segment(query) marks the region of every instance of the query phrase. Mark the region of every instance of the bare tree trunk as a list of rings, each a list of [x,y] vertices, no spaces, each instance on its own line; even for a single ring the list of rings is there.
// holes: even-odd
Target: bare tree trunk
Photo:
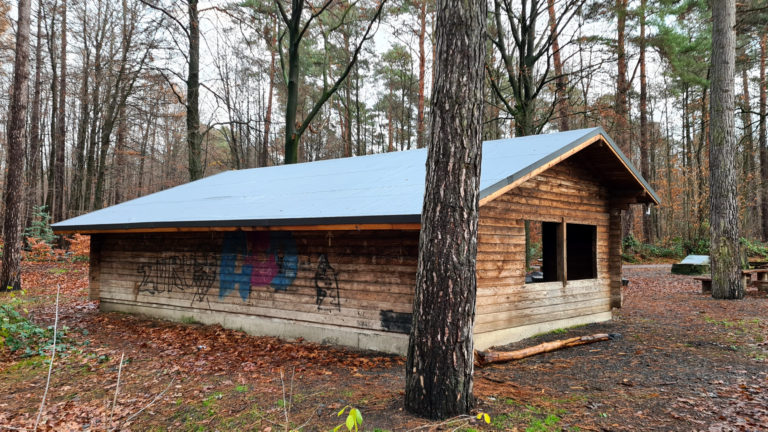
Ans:
[[[20,269],[21,255],[21,234],[25,192],[24,177],[24,166],[26,118],[28,99],[30,19],[31,9],[30,0],[18,0],[18,23],[15,48],[15,57],[8,131],[7,167],[4,198],[5,210],[3,227],[4,245],[0,275],[0,292],[9,289],[17,290],[21,288],[21,273]]]
[[[627,0],[615,0],[615,11],[617,18],[617,45],[616,49],[617,55],[617,84],[615,105],[616,117],[616,126],[615,124],[616,135],[619,146],[626,155],[631,158],[631,138],[629,133],[628,116],[628,101],[629,85],[627,77],[627,65],[625,39],[625,35],[627,12]],[[630,206],[623,214],[623,221],[622,238],[631,235],[633,231],[633,208]]]
[[[53,216],[55,195],[55,165],[56,149],[58,145],[57,135],[57,119],[59,90],[58,65],[58,55],[56,47],[56,10],[58,3],[54,0],[51,9],[50,28],[47,35],[47,42],[51,68],[50,96],[51,100],[50,133],[50,148],[48,156],[47,179],[47,187],[45,203],[48,212]]]
[[[416,285],[406,371],[405,406],[409,411],[428,418],[444,418],[469,412],[473,405],[473,329],[476,293],[476,263],[478,220],[478,195],[480,176],[484,89],[484,71],[487,3],[483,0],[461,2],[438,0],[436,29],[437,63],[432,101],[430,137]]]
[[[758,190],[755,186],[755,158],[750,99],[748,71],[749,67],[746,64],[742,69],[742,110],[741,119],[743,127],[743,143],[744,147],[743,158],[743,169],[742,176],[743,180],[740,188],[743,201],[748,208],[744,212],[743,226],[744,228],[744,236],[748,238],[754,238],[757,231],[754,227],[757,216],[757,211],[756,200],[759,195]]]
[[[768,139],[766,138],[768,118],[768,83],[766,80],[766,66],[768,62],[768,35],[764,33],[760,39],[760,61],[759,84],[759,113],[758,144],[760,149],[761,181],[762,234],[763,241],[768,241]]]
[[[186,118],[189,172],[190,182],[202,178],[204,171],[202,164],[202,138],[200,130],[199,107],[199,44],[200,38],[198,12],[198,0],[188,0],[188,6],[189,26],[188,30],[189,40],[187,87],[187,108]]]
[[[267,105],[266,109],[264,127],[264,135],[262,145],[259,154],[259,166],[264,167],[268,165],[269,137],[272,119],[273,98],[275,79],[275,66],[277,43],[276,28],[274,29],[273,43],[275,48],[271,50],[270,70],[269,75],[269,85]]]
[[[66,57],[67,43],[67,5],[66,0],[62,0],[61,11],[61,39],[59,101],[57,119],[57,138],[58,144],[56,148],[54,164],[54,179],[55,189],[52,215],[54,222],[65,218],[64,209],[65,179],[66,115],[67,59]]]
[[[557,18],[555,13],[554,0],[547,0],[549,16],[549,22],[552,40],[552,45],[553,61],[555,76],[556,92],[555,96],[557,101],[558,121],[559,127],[561,131],[566,131],[570,129],[569,122],[569,116],[568,101],[566,96],[567,84],[563,69],[560,52],[560,48],[558,39]]]
[[[646,12],[647,0],[641,0],[640,16],[640,60],[640,98],[639,102],[640,108],[640,162],[641,174],[646,180],[650,181],[650,170],[648,128],[648,122],[646,64]],[[642,208],[643,241],[648,244],[653,242],[653,233],[650,212],[650,204],[645,204]]]
[[[427,15],[426,6],[428,0],[420,0],[419,21],[420,26],[419,31],[419,73],[418,96],[417,119],[417,148],[424,148],[424,128],[425,86],[425,75],[426,59],[425,50],[426,28]]]
[[[713,30],[712,35],[712,48],[710,122],[711,145],[710,150],[710,183],[711,187],[710,212],[712,296],[718,299],[739,299],[744,297],[744,287],[741,282],[740,265],[739,223],[737,196],[737,173],[736,160],[737,148],[735,134],[734,111],[735,106],[734,87],[735,65],[735,0],[721,0],[712,3]]]
[[[118,123],[117,127],[113,176],[113,180],[115,203],[120,203],[124,201],[125,197],[122,189],[125,183],[126,147],[126,137],[127,133],[126,116],[126,105],[121,105],[118,114]]]
[[[41,164],[41,136],[40,132],[41,102],[41,71],[43,66],[42,43],[42,11],[43,7],[42,0],[38,0],[36,45],[35,60],[35,75],[33,87],[33,97],[30,124],[29,148],[28,175],[29,197],[27,206],[26,225],[29,226],[32,221],[32,210],[38,203],[39,186],[42,180],[40,176]]]
[[[69,204],[69,210],[75,215],[79,214],[83,209],[83,181],[85,165],[85,146],[87,139],[87,133],[90,121],[90,110],[88,89],[89,87],[90,65],[90,52],[88,44],[88,34],[87,27],[88,15],[86,10],[83,16],[84,48],[83,46],[84,55],[80,96],[80,110],[76,145],[73,157],[74,165],[72,171],[71,188],[71,192]],[[83,7],[87,7],[86,3]]]

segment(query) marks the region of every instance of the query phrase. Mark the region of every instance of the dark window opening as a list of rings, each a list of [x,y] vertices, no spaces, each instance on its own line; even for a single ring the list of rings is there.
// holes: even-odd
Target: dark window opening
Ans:
[[[597,278],[596,226],[592,225],[574,224],[552,222],[524,221],[526,246],[525,259],[525,283],[547,282],[592,279]]]
[[[571,224],[566,224],[566,242],[567,280],[573,280],[592,279],[597,277],[596,242],[596,226],[591,225]]]
[[[550,282],[560,280],[557,264],[558,260],[558,239],[557,235],[558,223],[534,221],[525,221],[526,227],[526,276],[525,283]]]

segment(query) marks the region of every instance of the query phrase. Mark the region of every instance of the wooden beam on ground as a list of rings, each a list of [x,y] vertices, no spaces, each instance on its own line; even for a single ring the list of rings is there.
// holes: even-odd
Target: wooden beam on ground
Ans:
[[[616,339],[620,335],[614,334],[593,334],[593,335],[577,337],[566,339],[547,342],[534,346],[514,351],[505,352],[485,351],[475,351],[475,364],[480,367],[493,363],[497,363],[517,360],[544,353],[575,346]]]

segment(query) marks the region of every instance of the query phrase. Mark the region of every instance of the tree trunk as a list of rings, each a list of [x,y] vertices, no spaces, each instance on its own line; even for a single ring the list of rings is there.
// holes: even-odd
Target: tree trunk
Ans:
[[[116,134],[115,156],[114,161],[113,177],[112,181],[114,189],[115,204],[120,203],[126,199],[122,189],[125,183],[126,147],[126,137],[127,133],[126,116],[126,106],[122,104],[118,112],[118,122]]]
[[[748,238],[754,238],[759,235],[754,227],[757,216],[757,207],[756,207],[758,191],[755,187],[755,160],[754,143],[752,131],[751,105],[750,101],[749,82],[748,74],[749,70],[749,66],[745,65],[742,69],[742,108],[741,119],[743,127],[743,141],[744,145],[743,158],[743,169],[741,187],[741,198],[747,207],[744,212],[743,224],[744,230],[744,236]]]
[[[560,52],[557,27],[557,18],[555,13],[554,0],[547,0],[549,17],[549,22],[552,40],[552,47],[553,61],[555,76],[556,91],[555,95],[558,114],[558,124],[561,131],[566,131],[570,129],[569,124],[569,118],[568,101],[566,96],[567,84],[563,69]]]
[[[298,163],[298,149],[299,137],[296,125],[298,104],[300,46],[299,25],[304,4],[303,0],[293,1],[293,8],[291,12],[291,19],[287,29],[289,37],[288,48],[288,78],[286,100],[285,129],[285,139],[284,160],[285,164]]]
[[[269,139],[269,135],[271,126],[272,112],[272,106],[274,89],[275,75],[275,66],[277,43],[276,34],[278,29],[275,29],[273,39],[273,45],[275,48],[271,50],[270,54],[271,58],[270,63],[268,96],[267,104],[265,116],[263,142],[259,154],[259,167],[266,167],[268,163]]]
[[[478,193],[480,177],[484,89],[486,2],[481,0],[462,2],[438,0],[436,29],[437,61],[432,100],[430,138],[416,286],[406,371],[405,405],[408,410],[421,416],[435,419],[468,413],[473,404],[473,326],[475,311],[478,214]]]
[[[54,164],[54,177],[55,189],[53,207],[52,220],[57,221],[67,218],[64,212],[65,178],[66,118],[67,60],[66,56],[67,44],[67,4],[66,0],[62,0],[61,11],[61,19],[60,74],[59,93],[57,122],[57,140],[58,144],[56,148]]]
[[[189,170],[190,182],[202,178],[204,170],[202,164],[202,139],[200,130],[199,107],[199,44],[200,38],[198,12],[198,0],[188,0],[189,31],[189,47],[187,85],[187,107],[186,120]]]
[[[766,68],[768,61],[768,35],[764,33],[760,39],[760,61],[759,84],[759,132],[758,143],[760,151],[761,179],[761,197],[762,219],[762,235],[763,241],[768,241],[768,140],[766,136],[767,132],[768,114],[768,83],[766,80]]]
[[[42,0],[38,0],[36,45],[35,60],[35,75],[33,87],[33,95],[32,108],[30,122],[29,149],[28,174],[29,198],[27,203],[26,218],[26,226],[31,225],[32,220],[33,206],[38,205],[39,186],[42,179],[40,178],[41,162],[41,136],[40,132],[41,102],[41,72],[43,63],[42,46],[42,11],[43,7]]]
[[[641,175],[648,181],[650,181],[650,170],[648,128],[648,122],[646,64],[646,10],[647,0],[642,0],[640,14],[640,52],[639,56],[640,68],[640,94],[639,98],[640,116],[640,163]],[[643,229],[643,241],[648,244],[653,242],[653,238],[650,211],[650,203],[643,205],[642,221]]]
[[[420,26],[419,31],[419,73],[418,96],[417,119],[417,148],[424,148],[424,117],[425,95],[425,82],[426,76],[425,72],[426,60],[425,50],[426,28],[427,15],[426,10],[427,0],[420,0],[419,21]]]
[[[58,144],[57,135],[57,127],[58,97],[59,93],[58,88],[59,83],[58,74],[58,54],[56,48],[56,8],[58,3],[55,0],[51,7],[51,13],[50,26],[47,37],[48,51],[50,60],[51,70],[50,96],[51,100],[50,133],[50,147],[48,155],[47,180],[47,188],[45,202],[47,211],[53,216],[55,195],[55,165],[54,161]]]
[[[736,160],[737,148],[734,119],[735,100],[734,93],[735,59],[735,0],[721,0],[712,3],[713,30],[712,35],[712,59],[710,117],[710,184],[711,188],[710,213],[712,297],[719,299],[739,299],[744,297],[744,287],[741,282],[740,265],[739,223],[737,196],[737,173]]]
[[[17,290],[21,288],[21,273],[20,269],[21,255],[21,234],[25,192],[23,176],[24,168],[26,117],[28,100],[30,17],[31,11],[30,0],[18,0],[18,24],[15,48],[15,57],[9,116],[8,135],[7,168],[5,183],[5,210],[3,227],[4,245],[0,275],[0,292],[9,289]]]
[[[88,88],[89,88],[90,64],[90,52],[88,47],[87,30],[87,24],[88,16],[86,11],[83,18],[84,40],[84,55],[80,96],[80,110],[76,145],[73,157],[74,166],[72,171],[71,190],[69,205],[69,210],[75,215],[79,214],[83,207],[82,203],[83,199],[83,177],[85,165],[85,150],[87,138],[87,132],[90,121],[90,112]]]
[[[625,34],[627,11],[627,0],[615,0],[615,11],[617,18],[617,44],[616,48],[617,56],[617,82],[615,104],[616,121],[615,128],[617,141],[622,151],[631,159],[631,140],[629,132],[628,119],[628,101],[629,85],[627,77],[627,65],[625,39]],[[627,237],[633,233],[633,208],[630,206],[623,214],[623,220],[622,237]]]

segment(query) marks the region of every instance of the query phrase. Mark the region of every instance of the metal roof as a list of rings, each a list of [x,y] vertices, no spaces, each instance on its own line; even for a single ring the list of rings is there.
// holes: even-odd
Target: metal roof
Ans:
[[[264,226],[364,223],[419,223],[422,210],[427,149],[414,150],[225,172],[53,224],[54,231],[75,231],[175,227]],[[658,202],[657,196],[601,128],[591,128],[564,132],[490,141],[483,144],[480,190],[480,199],[487,196],[598,135],[602,135],[650,195]]]

